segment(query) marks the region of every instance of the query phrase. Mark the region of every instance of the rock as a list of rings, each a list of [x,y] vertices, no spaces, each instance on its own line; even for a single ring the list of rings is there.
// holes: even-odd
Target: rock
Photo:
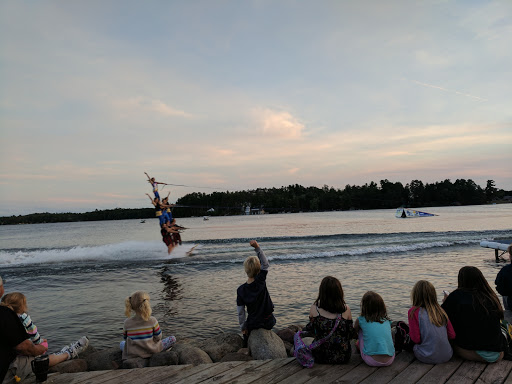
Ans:
[[[283,341],[285,348],[285,349],[287,352],[288,357],[293,357],[294,344],[292,343],[286,342],[288,341]]]
[[[269,359],[286,358],[288,357],[283,341],[275,332],[264,329],[257,329],[251,331],[248,342],[248,347],[251,355],[254,359],[261,360]]]
[[[94,347],[90,343],[87,348],[78,355],[78,358],[81,359],[87,359],[88,356],[97,352],[99,351]]]
[[[177,353],[179,357],[178,364],[190,364],[195,365],[212,363],[212,361],[208,354],[199,348],[191,345],[183,344],[180,343],[173,346],[173,351]]]
[[[304,327],[300,325],[291,325],[287,327],[289,329],[293,331],[294,333],[298,331],[302,331]]]
[[[209,355],[213,362],[217,362],[221,360],[226,354],[236,352],[242,347],[243,341],[242,337],[236,333],[224,333],[206,340],[199,345],[200,350],[201,349]]]
[[[250,356],[249,349],[247,348],[242,348],[238,350],[237,353],[246,354],[248,356]]]
[[[172,350],[167,350],[153,355],[149,360],[149,366],[152,367],[157,366],[161,366],[178,365],[179,361],[179,358],[178,353]]]
[[[294,340],[294,336],[296,332],[289,328],[285,328],[276,332],[277,335],[285,342],[292,343],[293,345]]]
[[[253,360],[253,357],[249,356],[248,354],[236,352],[225,354],[220,361],[220,362],[237,361],[246,361]]]
[[[132,359],[127,359],[122,361],[122,368],[124,369],[139,368],[143,368],[147,367],[149,363],[149,359],[141,358],[130,358]]]
[[[122,366],[122,352],[119,347],[110,348],[87,355],[86,359],[89,371],[106,370],[117,369]]]
[[[68,360],[49,368],[50,373],[54,372],[65,373],[74,373],[83,372],[88,370],[88,365],[86,359],[74,359],[72,360]]]

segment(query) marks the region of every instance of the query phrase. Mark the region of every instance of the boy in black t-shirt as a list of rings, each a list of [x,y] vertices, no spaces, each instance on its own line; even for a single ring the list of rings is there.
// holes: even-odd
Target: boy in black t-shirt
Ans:
[[[274,306],[266,286],[266,278],[268,273],[269,263],[265,255],[255,240],[251,240],[250,245],[256,250],[257,256],[251,256],[246,259],[244,263],[244,268],[248,278],[247,282],[239,286],[237,290],[237,308],[240,327],[244,336],[244,346],[246,346],[250,332],[254,329],[263,328],[269,330],[275,325],[277,319],[273,316]],[[246,320],[245,307],[247,307],[248,316]]]

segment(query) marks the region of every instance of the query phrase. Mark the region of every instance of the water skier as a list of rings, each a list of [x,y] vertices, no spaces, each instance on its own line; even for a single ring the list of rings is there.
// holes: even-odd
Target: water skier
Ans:
[[[153,198],[152,199],[150,195],[146,193],[146,194],[149,198],[152,204],[154,205],[155,209],[155,216],[159,218],[159,222],[160,226],[161,227],[166,224],[166,215],[163,214],[163,209],[169,207],[168,205],[161,203],[158,197]]]
[[[158,190],[158,184],[167,185],[166,183],[158,182],[156,181],[154,177],[150,177],[146,172],[144,172],[146,175],[148,179],[148,182],[152,185],[153,189],[154,196],[160,199],[160,196]]]

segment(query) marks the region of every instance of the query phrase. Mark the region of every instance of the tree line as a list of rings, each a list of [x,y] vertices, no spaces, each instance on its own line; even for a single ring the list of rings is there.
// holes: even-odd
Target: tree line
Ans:
[[[494,180],[488,180],[484,189],[471,180],[459,179],[452,183],[449,179],[440,182],[424,183],[419,180],[413,180],[404,186],[401,182],[394,182],[384,179],[378,184],[372,181],[361,186],[347,185],[342,190],[325,185],[321,188],[315,187],[305,187],[297,184],[275,188],[259,188],[252,190],[232,192],[217,192],[209,193],[193,192],[178,199],[172,213],[176,218],[209,215],[236,215],[243,214],[247,207],[269,213],[370,209],[388,209],[402,206],[414,208],[419,207],[461,205],[479,205],[501,200],[512,192],[496,188]],[[0,225],[11,224],[46,223],[84,221],[142,219],[154,217],[154,208],[125,209],[118,208],[82,213],[37,213],[21,216],[0,217]]]

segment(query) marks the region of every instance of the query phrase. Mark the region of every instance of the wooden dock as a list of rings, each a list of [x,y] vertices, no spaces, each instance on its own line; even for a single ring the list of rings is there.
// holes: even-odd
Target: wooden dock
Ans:
[[[256,360],[241,362],[237,361],[198,365],[199,366],[183,365],[102,371],[96,371],[77,373],[52,374],[48,377],[47,384],[95,384],[99,383],[120,384],[128,383],[141,384],[150,383],[154,384],[175,383],[185,384],[202,383],[225,384],[223,383],[242,384],[256,383],[263,384],[277,383],[286,384],[315,383],[362,383],[366,384],[381,383],[403,384],[416,383],[426,384],[457,383],[497,384],[501,383],[512,384],[512,361],[503,360],[498,363],[490,364],[466,361],[454,356],[448,363],[433,365],[422,363],[415,359],[412,353],[402,352],[396,356],[394,363],[388,367],[375,368],[367,366],[358,354],[354,354],[347,365],[316,365],[310,369],[303,368],[292,358],[269,360]]]

